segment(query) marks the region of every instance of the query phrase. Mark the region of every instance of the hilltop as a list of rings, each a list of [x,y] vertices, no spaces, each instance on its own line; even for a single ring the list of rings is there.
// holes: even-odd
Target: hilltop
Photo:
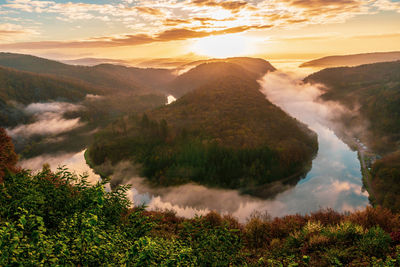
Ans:
[[[181,69],[189,69],[191,70],[177,77],[168,86],[170,92],[175,96],[179,97],[195,89],[200,86],[208,83],[219,77],[228,76],[244,77],[255,80],[260,78],[268,72],[275,71],[275,68],[268,62],[262,59],[252,58],[243,58],[212,59],[208,60],[198,61],[182,66]]]
[[[367,53],[361,54],[347,55],[329,56],[321,58],[306,62],[300,65],[300,67],[329,67],[350,66],[354,66],[373,63],[395,61],[400,60],[400,52],[377,52],[373,53]]]
[[[248,188],[260,186],[283,179],[299,177],[306,172],[317,149],[317,136],[304,125],[292,118],[268,101],[264,95],[259,91],[260,87],[256,80],[258,76],[235,64],[218,62],[202,64],[181,76],[187,77],[201,75],[207,71],[221,70],[201,84],[194,79],[192,84],[199,84],[197,88],[186,94],[172,104],[148,112],[141,117],[131,116],[120,120],[98,135],[88,153],[91,160],[95,165],[100,165],[108,161],[115,165],[118,161],[129,159],[142,165],[141,173],[156,185],[169,185],[185,183],[192,181],[210,186],[230,188]]]

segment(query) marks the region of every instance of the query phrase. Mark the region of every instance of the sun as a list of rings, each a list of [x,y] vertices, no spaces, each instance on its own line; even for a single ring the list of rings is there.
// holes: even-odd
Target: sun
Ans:
[[[249,50],[248,40],[244,36],[232,34],[228,35],[224,35],[212,36],[199,39],[193,44],[191,48],[192,52],[197,54],[215,58],[224,58],[229,57],[242,56],[248,54]]]

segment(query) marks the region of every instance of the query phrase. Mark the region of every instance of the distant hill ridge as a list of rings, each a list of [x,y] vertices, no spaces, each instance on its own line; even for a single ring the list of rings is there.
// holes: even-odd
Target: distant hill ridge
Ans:
[[[300,65],[300,67],[329,67],[350,66],[354,66],[373,63],[395,61],[400,60],[400,51],[396,51],[394,52],[384,52],[368,53],[349,55],[345,55],[329,56],[314,60],[306,62]]]
[[[86,83],[89,86],[94,86],[103,88],[106,93],[113,93],[122,91],[139,94],[154,93],[161,93],[160,89],[154,87],[154,84],[161,83],[171,80],[175,77],[171,70],[161,69],[144,69],[108,64],[103,64],[90,67],[88,66],[79,66],[69,65],[55,61],[28,55],[9,53],[0,53],[0,66],[3,66],[20,70],[43,74],[50,74],[69,79]]]
[[[38,74],[24,71],[19,71],[15,69],[0,67],[0,125],[3,126],[16,125],[22,122],[25,116],[16,105],[20,104],[27,105],[31,103],[54,101],[80,102],[89,94],[97,94],[102,93],[98,88],[86,86],[81,83],[72,81],[66,81],[66,80],[53,75]]]

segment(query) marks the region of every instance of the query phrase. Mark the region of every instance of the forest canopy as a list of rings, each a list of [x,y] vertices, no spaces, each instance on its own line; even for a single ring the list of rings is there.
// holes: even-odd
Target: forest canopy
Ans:
[[[89,160],[95,165],[100,165],[108,161],[114,164],[122,160],[128,159],[141,166],[141,174],[157,185],[172,185],[186,183],[191,181],[206,185],[227,188],[240,188],[258,186],[288,178],[298,178],[307,170],[317,150],[317,136],[304,125],[292,118],[268,101],[259,90],[259,85],[243,68],[241,77],[227,75],[219,77],[187,94],[170,105],[155,109],[140,116],[127,116],[115,122],[99,134],[88,151]],[[208,63],[212,64],[230,64],[228,63]]]

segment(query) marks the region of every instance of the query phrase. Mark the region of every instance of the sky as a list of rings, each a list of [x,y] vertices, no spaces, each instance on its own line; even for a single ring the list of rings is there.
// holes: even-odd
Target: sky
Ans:
[[[329,55],[393,51],[400,51],[400,0],[194,0],[67,0],[0,0],[0,51],[31,54],[58,59],[73,59],[86,57],[124,59],[147,58],[168,58],[248,56],[259,56],[275,59],[306,59]]]

